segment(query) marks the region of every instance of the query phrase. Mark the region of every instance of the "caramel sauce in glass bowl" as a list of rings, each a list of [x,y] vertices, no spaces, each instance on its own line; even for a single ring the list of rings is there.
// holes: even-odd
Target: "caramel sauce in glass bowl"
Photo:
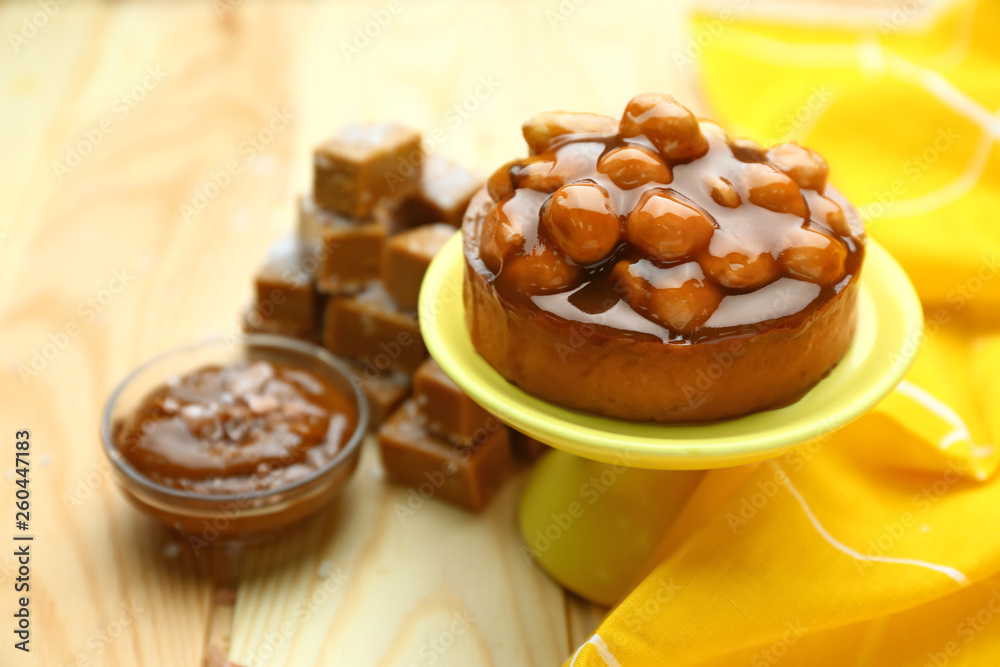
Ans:
[[[250,335],[234,346],[219,339],[176,350],[151,360],[129,375],[112,393],[101,421],[104,448],[115,467],[115,478],[127,498],[147,514],[183,532],[235,537],[268,532],[288,525],[318,510],[332,499],[354,471],[368,419],[367,403],[346,365],[321,348],[281,336]]]

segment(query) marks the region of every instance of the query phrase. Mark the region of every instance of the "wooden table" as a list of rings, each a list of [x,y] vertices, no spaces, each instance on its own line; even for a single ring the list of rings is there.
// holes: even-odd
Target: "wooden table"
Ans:
[[[664,89],[700,108],[691,68],[675,62],[674,53],[691,45],[684,31],[685,2],[585,0],[419,0],[257,3],[241,0],[100,3],[50,1],[0,4],[2,119],[0,126],[0,331],[4,373],[0,389],[0,527],[0,665],[99,665],[187,667],[201,664],[208,644],[229,647],[234,661],[271,666],[557,665],[595,628],[602,612],[567,593],[520,555],[515,510],[524,475],[508,485],[484,516],[474,516],[433,501],[402,522],[394,509],[408,494],[383,482],[372,442],[367,443],[361,468],[339,504],[275,543],[193,554],[184,541],[132,510],[114,486],[97,438],[98,414],[112,386],[144,358],[207,334],[238,331],[238,313],[250,297],[250,277],[270,244],[293,226],[295,196],[309,188],[311,146],[349,119],[400,119],[422,129],[437,150],[487,171],[523,151],[519,123],[535,111],[562,108],[618,113],[633,93]],[[19,428],[31,431],[31,571],[32,653],[14,652],[10,632],[17,567],[13,557],[14,434]]]

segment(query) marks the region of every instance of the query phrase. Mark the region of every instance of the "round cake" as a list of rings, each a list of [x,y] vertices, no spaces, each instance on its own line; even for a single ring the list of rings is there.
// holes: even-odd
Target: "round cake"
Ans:
[[[792,403],[824,377],[846,353],[855,329],[858,283],[866,240],[860,216],[844,197],[828,184],[828,165],[818,153],[790,142],[765,149],[751,140],[730,138],[719,125],[698,118],[668,95],[642,94],[629,101],[621,120],[593,114],[551,113],[535,115],[522,128],[531,156],[501,166],[471,202],[463,223],[466,320],[476,351],[504,377],[540,398],[570,407],[623,419],[666,422],[719,420]]]

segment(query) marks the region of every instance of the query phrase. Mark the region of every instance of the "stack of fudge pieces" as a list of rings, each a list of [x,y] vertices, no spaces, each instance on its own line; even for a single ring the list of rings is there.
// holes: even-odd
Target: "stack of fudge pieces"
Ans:
[[[428,356],[419,329],[417,312],[420,284],[432,258],[454,234],[473,194],[482,186],[482,179],[462,166],[438,155],[425,155],[419,133],[396,123],[350,124],[315,150],[313,192],[299,200],[297,233],[275,244],[256,277],[255,302],[244,316],[244,331],[290,336],[317,343],[349,362],[369,401],[372,429],[377,429],[383,463],[390,480],[423,487],[430,477],[443,483],[434,487],[435,497],[476,511],[484,508],[508,472],[512,456],[529,461],[538,457],[545,446],[507,429],[465,395]]]

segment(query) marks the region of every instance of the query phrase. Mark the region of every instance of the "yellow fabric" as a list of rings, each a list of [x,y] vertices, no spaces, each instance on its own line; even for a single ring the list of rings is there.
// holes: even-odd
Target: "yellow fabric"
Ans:
[[[903,384],[871,413],[839,432],[768,463],[707,474],[665,542],[666,557],[566,664],[575,666],[788,665],[956,666],[1000,664],[1000,439],[1000,2],[985,0],[978,4],[963,1],[924,25],[907,13],[857,29],[751,19],[739,13],[749,4],[735,1],[733,14],[695,17],[692,28],[703,47],[699,64],[706,111],[739,134],[773,142],[795,139],[820,151],[831,164],[831,180],[862,208],[870,233],[906,267],[924,302],[928,324],[914,367]]]

